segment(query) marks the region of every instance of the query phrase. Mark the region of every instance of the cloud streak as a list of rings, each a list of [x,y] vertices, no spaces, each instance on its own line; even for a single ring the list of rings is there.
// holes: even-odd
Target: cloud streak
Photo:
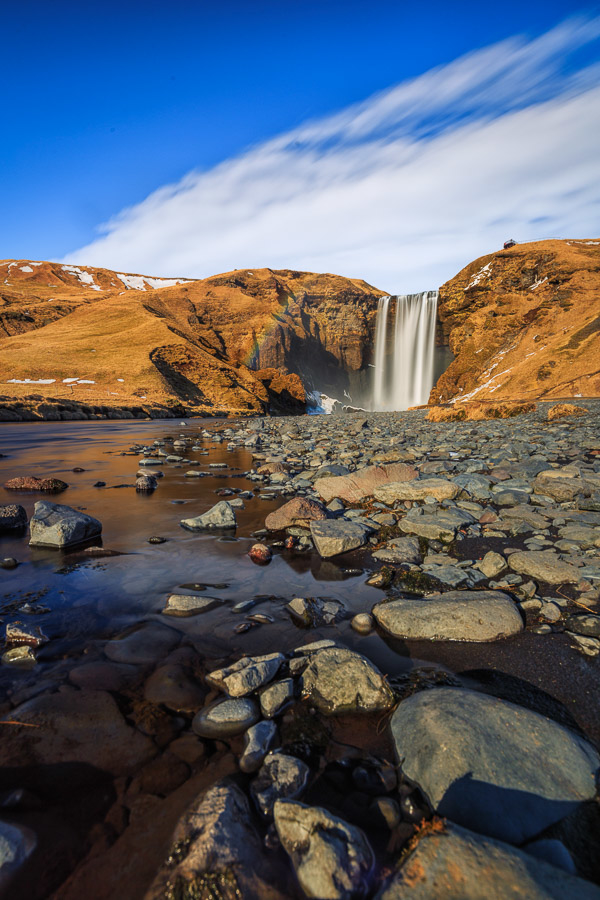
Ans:
[[[600,65],[575,68],[568,61],[579,48],[600,36],[600,19],[572,19],[533,41],[514,38],[472,53],[325,118],[309,122],[203,172],[191,172],[176,184],[164,186],[99,229],[98,239],[65,257],[65,262],[103,266],[121,271],[202,277],[236,268],[268,267],[328,271],[365,279],[390,292],[410,292],[438,286],[473,258],[496,249],[508,237],[526,241],[561,236],[596,236],[600,206]]]

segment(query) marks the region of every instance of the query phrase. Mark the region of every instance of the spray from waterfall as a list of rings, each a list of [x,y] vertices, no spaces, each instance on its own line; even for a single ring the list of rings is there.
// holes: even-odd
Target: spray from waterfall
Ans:
[[[384,297],[379,300],[376,322],[372,406],[373,410],[400,410],[427,403],[433,383],[434,351],[438,291],[428,291],[417,294],[402,295],[395,297]],[[392,333],[388,325],[390,301],[397,303]]]

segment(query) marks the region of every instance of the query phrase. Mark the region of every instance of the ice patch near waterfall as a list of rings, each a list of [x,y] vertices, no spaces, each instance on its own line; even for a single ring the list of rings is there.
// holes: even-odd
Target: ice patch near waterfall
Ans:
[[[328,415],[332,413],[335,406],[339,401],[317,390],[306,393],[307,409],[307,413],[311,415],[325,414]]]

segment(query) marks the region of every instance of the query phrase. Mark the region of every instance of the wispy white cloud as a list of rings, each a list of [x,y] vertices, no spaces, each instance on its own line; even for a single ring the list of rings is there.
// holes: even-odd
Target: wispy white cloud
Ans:
[[[268,267],[328,271],[365,279],[391,292],[408,292],[438,286],[469,261],[500,246],[504,239],[532,240],[558,236],[596,236],[600,209],[600,65],[572,70],[567,63],[571,53],[600,36],[600,19],[571,19],[534,41],[514,38],[470,54],[323,119],[309,122],[204,172],[191,172],[177,184],[164,186],[102,227],[98,239],[67,256],[65,261],[136,272],[201,277],[236,268]]]

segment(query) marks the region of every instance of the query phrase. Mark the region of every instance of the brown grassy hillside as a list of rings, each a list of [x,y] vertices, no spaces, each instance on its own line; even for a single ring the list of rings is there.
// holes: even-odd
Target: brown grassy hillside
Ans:
[[[600,240],[552,240],[519,245],[478,259],[440,288],[439,315],[444,336],[456,358],[434,387],[430,403],[445,402],[453,398],[487,400],[600,396]]]
[[[0,382],[3,394],[21,397],[32,393],[84,402],[121,405],[138,402],[166,405],[183,403],[196,412],[225,412],[300,411],[304,409],[304,389],[299,375],[327,382],[365,368],[377,298],[383,293],[362,282],[337,276],[265,269],[233,272],[198,281],[147,278],[88,267],[74,267],[22,260],[0,262],[0,324],[5,335],[0,340]]]

